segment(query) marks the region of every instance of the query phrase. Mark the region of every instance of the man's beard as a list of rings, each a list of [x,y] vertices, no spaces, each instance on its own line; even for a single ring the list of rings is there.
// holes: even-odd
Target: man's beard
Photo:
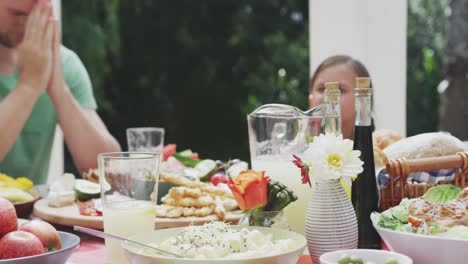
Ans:
[[[4,33],[0,33],[0,45],[2,45],[8,48],[14,48],[15,46],[15,45],[11,39],[8,35],[9,34]]]

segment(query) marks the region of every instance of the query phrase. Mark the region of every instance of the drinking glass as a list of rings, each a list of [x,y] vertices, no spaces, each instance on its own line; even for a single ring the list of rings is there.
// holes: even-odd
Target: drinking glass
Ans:
[[[136,128],[127,128],[126,133],[127,137],[128,151],[149,152],[161,154],[164,146],[164,135],[165,131],[164,128],[154,127],[140,127]]]
[[[139,233],[148,232],[154,230],[155,222],[155,210],[158,185],[158,171],[160,159],[160,154],[136,152],[116,152],[112,153],[103,153],[98,156],[103,214],[104,231],[111,234],[124,237],[128,237]],[[106,239],[106,250],[109,263],[127,263],[123,251],[118,242],[112,241]]]

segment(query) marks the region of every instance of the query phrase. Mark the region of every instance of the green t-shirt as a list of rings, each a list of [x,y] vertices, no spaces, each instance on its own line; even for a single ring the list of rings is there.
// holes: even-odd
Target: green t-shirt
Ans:
[[[46,91],[44,91],[38,99],[29,118],[26,122],[16,141],[5,158],[0,164],[0,171],[14,177],[24,176],[29,178],[36,184],[42,184],[46,182],[48,174],[48,169],[55,130],[57,122],[57,116],[53,105]],[[89,76],[83,64],[77,55],[72,51],[62,46],[61,50],[62,62],[62,66],[64,78],[74,97],[82,107],[96,109],[96,103],[93,95],[92,86]],[[15,87],[18,81],[20,74],[18,70],[14,73],[7,76],[0,74],[0,100],[3,100]],[[8,129],[7,126],[1,129]]]

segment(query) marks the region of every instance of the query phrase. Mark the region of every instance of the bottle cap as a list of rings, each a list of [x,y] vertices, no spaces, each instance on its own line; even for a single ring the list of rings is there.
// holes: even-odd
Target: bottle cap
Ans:
[[[339,82],[326,82],[324,85],[325,89],[339,89]]]
[[[370,78],[368,77],[356,77],[356,87],[354,90],[356,95],[365,95],[372,94],[372,89],[370,86]]]
[[[325,92],[325,101],[338,101],[338,97],[341,93],[340,88],[339,90],[340,85],[339,82],[328,82],[324,84],[325,89],[324,94]]]

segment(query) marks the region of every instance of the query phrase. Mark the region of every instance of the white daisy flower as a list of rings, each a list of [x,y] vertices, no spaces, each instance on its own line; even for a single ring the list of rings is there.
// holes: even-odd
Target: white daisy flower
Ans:
[[[310,167],[309,174],[313,187],[318,182],[322,182],[332,180],[338,180],[342,177],[349,186],[353,178],[363,171],[362,167],[363,163],[359,158],[360,154],[359,150],[353,150],[353,141],[347,139],[343,139],[341,135],[337,136],[332,134],[320,135],[314,138],[313,142],[309,144],[309,148],[304,153],[302,161]]]

